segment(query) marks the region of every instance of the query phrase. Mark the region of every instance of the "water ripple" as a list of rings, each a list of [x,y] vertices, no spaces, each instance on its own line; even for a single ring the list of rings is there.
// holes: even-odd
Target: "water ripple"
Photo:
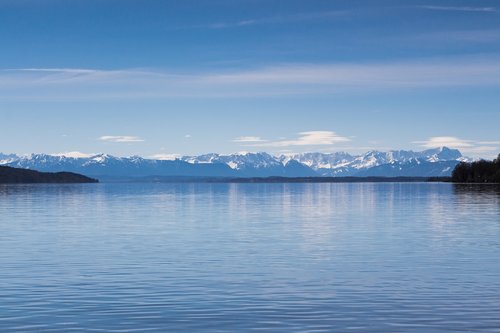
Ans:
[[[222,332],[265,331],[290,332],[500,332],[500,267],[497,263],[500,253],[500,191],[495,187],[455,186],[451,184],[88,184],[82,185],[30,185],[0,186],[0,332],[148,332],[183,331]]]

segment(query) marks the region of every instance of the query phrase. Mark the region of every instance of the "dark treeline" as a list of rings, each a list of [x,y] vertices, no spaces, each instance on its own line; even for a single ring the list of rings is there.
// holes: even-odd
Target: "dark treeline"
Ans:
[[[157,183],[370,183],[393,182],[450,182],[452,177],[364,177],[279,177],[281,176],[267,177],[234,178],[228,177],[189,177],[167,176],[133,177],[119,177],[99,176],[99,181],[108,182]]]
[[[371,176],[367,177],[263,177],[241,178],[234,178],[216,179],[208,180],[208,182],[241,183],[373,183],[396,182],[442,182],[449,181],[449,177],[386,177]]]
[[[452,181],[459,183],[500,183],[500,153],[495,160],[491,161],[482,160],[470,163],[462,162],[457,165],[453,171],[452,176]]]
[[[0,184],[10,184],[33,183],[95,183],[99,181],[79,174],[67,172],[49,173],[32,170],[8,167],[6,166],[0,166]]]

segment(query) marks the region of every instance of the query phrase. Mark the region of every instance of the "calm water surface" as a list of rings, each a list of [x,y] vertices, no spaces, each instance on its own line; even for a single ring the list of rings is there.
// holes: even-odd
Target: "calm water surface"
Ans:
[[[238,332],[259,330],[295,332],[500,332],[500,190],[495,187],[467,187],[448,184],[88,184],[84,185],[32,185],[0,186],[0,332],[134,332],[197,331]]]

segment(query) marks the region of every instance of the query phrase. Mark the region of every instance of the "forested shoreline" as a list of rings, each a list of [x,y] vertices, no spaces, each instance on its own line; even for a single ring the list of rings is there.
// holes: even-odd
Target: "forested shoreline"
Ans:
[[[457,165],[452,173],[452,182],[459,183],[500,183],[500,153],[497,158],[492,161],[483,160],[472,162],[462,162]]]

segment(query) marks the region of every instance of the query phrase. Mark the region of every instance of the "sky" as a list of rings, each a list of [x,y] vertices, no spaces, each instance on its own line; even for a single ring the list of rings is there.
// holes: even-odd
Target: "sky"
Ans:
[[[500,150],[500,2],[488,0],[207,0],[0,0],[0,153],[40,153],[81,155],[99,153],[126,156],[136,155],[158,158],[214,152],[223,153],[265,151],[274,154],[314,151],[323,152],[345,151],[356,154],[372,150],[410,149],[420,150],[441,146],[460,149],[464,155],[477,158],[494,158]]]

